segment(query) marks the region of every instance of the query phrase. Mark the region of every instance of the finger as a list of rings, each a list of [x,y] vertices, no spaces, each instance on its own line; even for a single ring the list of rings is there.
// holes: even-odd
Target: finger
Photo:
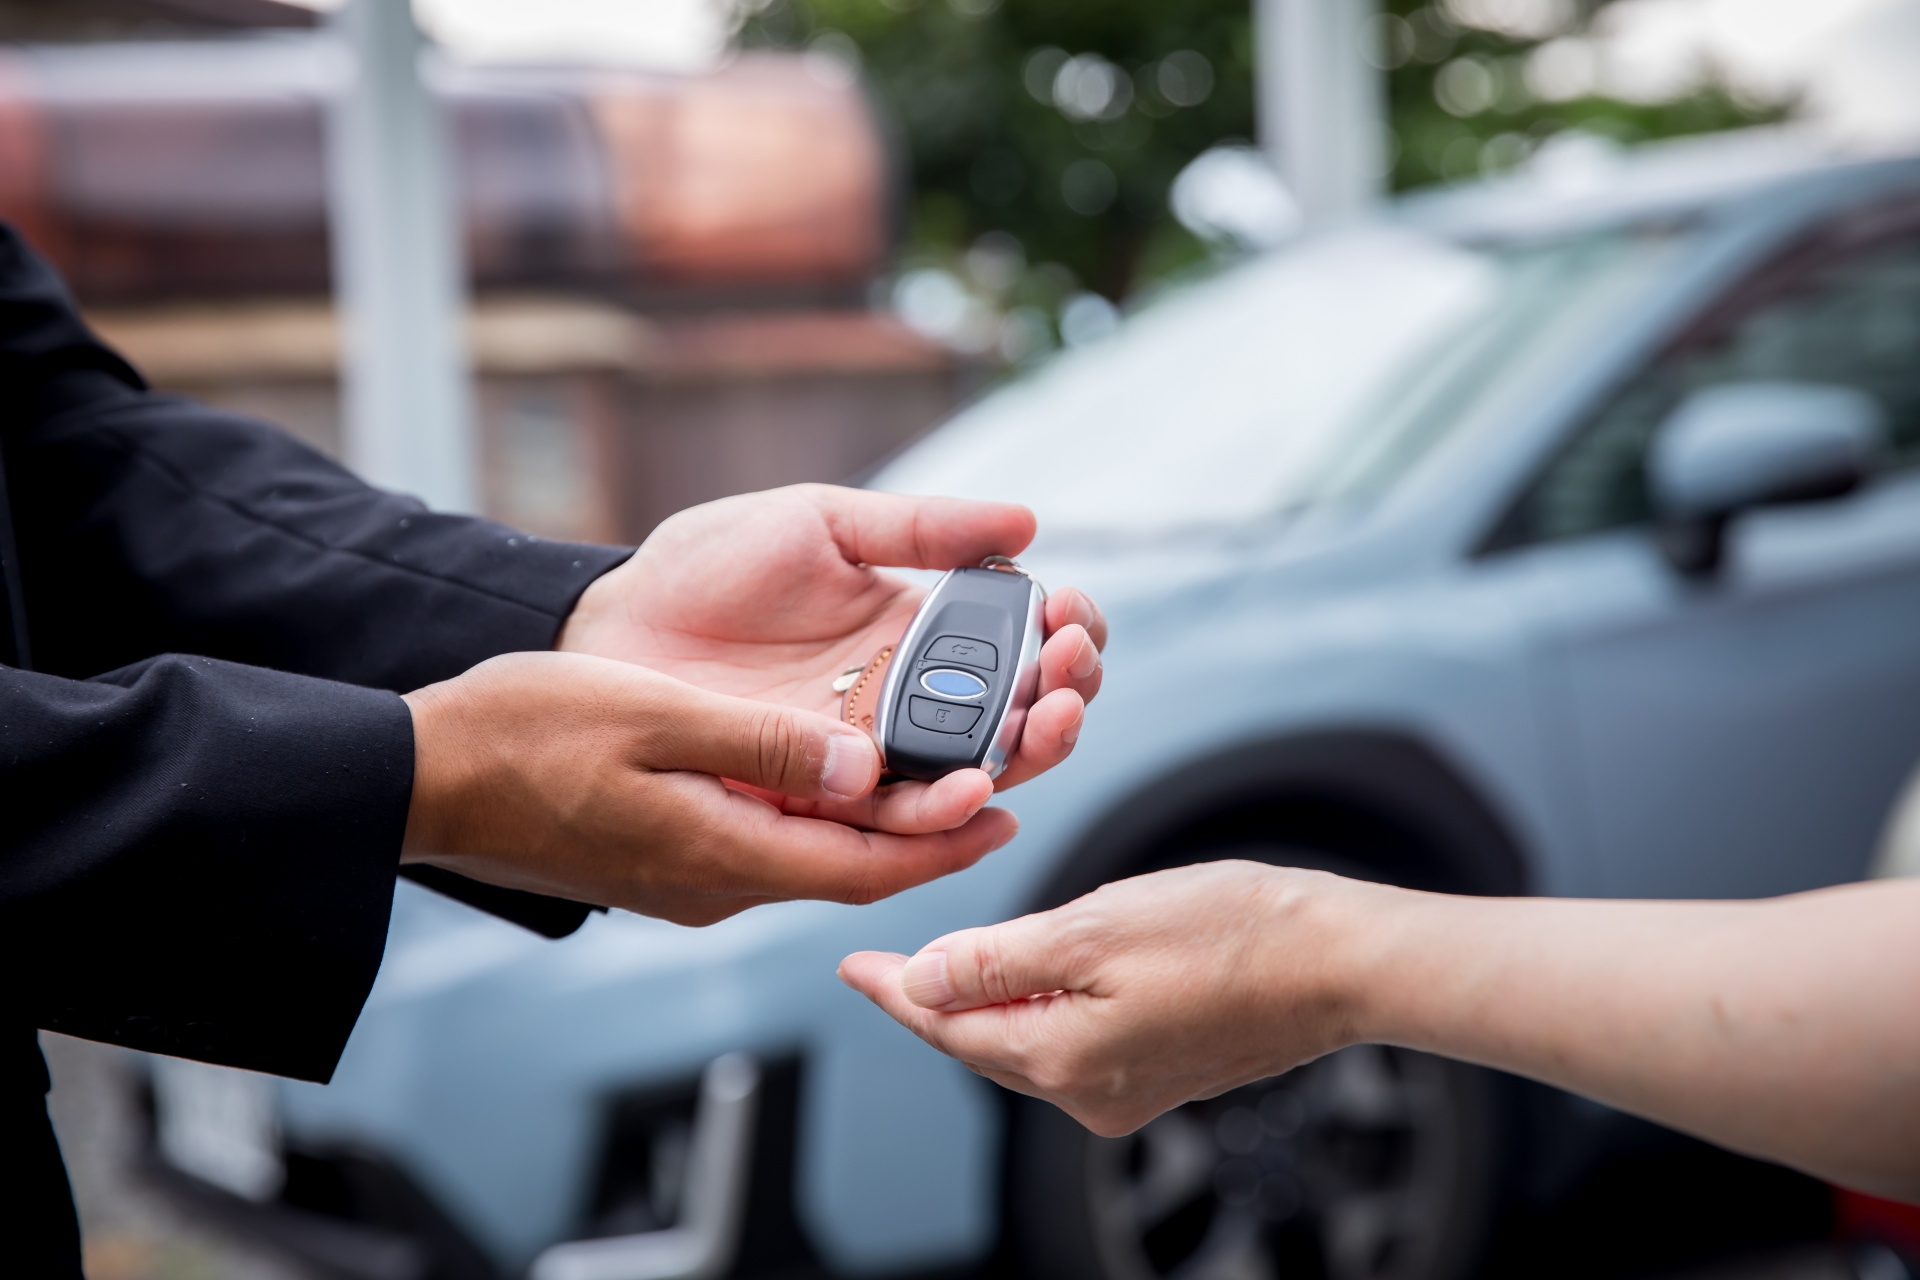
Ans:
[[[1061,763],[1071,753],[1083,727],[1086,704],[1071,689],[1059,689],[1039,700],[1029,709],[1018,748],[994,783],[996,790],[1004,790],[1017,785]]]
[[[650,673],[633,672],[628,679],[645,700],[646,730],[641,751],[643,765],[660,770],[688,770],[732,779],[785,796],[827,800],[851,800],[869,793],[880,778],[880,757],[868,734],[825,715],[754,700],[720,695]]]
[[[966,1063],[971,1069],[998,1079],[1000,1073],[1019,1075],[1033,1045],[1047,1043],[1043,1024],[1059,1015],[1053,1002],[1036,1001],[953,1012],[939,1012],[916,1005],[906,996],[901,978],[909,959],[892,953],[864,952],[846,956],[839,969],[839,977],[932,1047]],[[1030,1084],[1020,1091],[1034,1092]]]
[[[896,953],[860,952],[847,956],[837,970],[841,980],[864,995],[891,1017],[937,1050],[960,1058],[946,1043],[947,1033],[960,1020],[954,1016],[925,1009],[911,1003],[902,989],[901,974],[909,958]],[[965,1057],[975,1071],[986,1065],[998,1066],[997,1056],[976,1054]],[[975,1050],[986,1047],[976,1043]]]
[[[1104,650],[1108,635],[1108,625],[1103,615],[1091,598],[1077,588],[1067,587],[1054,592],[1048,598],[1044,617],[1046,630],[1049,635],[1070,624],[1078,624],[1087,630],[1097,648]]]
[[[960,931],[932,942],[908,959],[900,971],[900,987],[908,1001],[919,1008],[948,1012],[1006,1004],[1032,996],[1082,987],[1086,980],[1078,947],[1062,938],[1058,913],[1048,912],[1023,917],[996,925]]]
[[[1063,1048],[1084,1036],[1084,1018],[1078,1018],[1072,1003],[1087,997],[1071,995],[951,1012],[920,1009],[908,1002],[906,1007],[914,1010],[921,1022],[909,1028],[936,1049],[971,1065],[977,1072],[999,1081],[1003,1075],[1027,1078],[1060,1057]],[[1019,1090],[1054,1100],[1052,1096],[1027,1083]]]
[[[723,816],[725,846],[714,854],[729,870],[729,880],[772,898],[825,900],[854,904],[869,903],[970,866],[1017,835],[1018,822],[1009,811],[983,809],[955,830],[916,835],[856,831],[839,823],[778,813],[751,797],[715,789],[730,802],[730,812]]]
[[[1005,1040],[1000,1010],[976,1010],[955,1014],[932,1011],[914,1004],[903,991],[902,974],[910,958],[895,953],[863,952],[846,956],[837,971],[843,982],[864,994],[890,1016],[939,1051],[963,1059],[974,1068],[1005,1069],[1005,1056],[1015,1052],[1011,1043],[995,1043]],[[950,1038],[959,1031],[970,1052],[959,1053]]]
[[[837,546],[849,562],[881,566],[941,569],[974,565],[988,555],[1013,555],[1029,545],[1036,529],[1033,512],[1019,505],[936,497],[918,497],[822,485],[804,486],[806,496],[820,508]]]
[[[946,831],[963,825],[991,799],[995,790],[993,780],[982,770],[968,769],[949,774],[933,783],[901,782],[878,789],[854,801],[825,801],[777,800],[786,812],[828,820],[863,829],[906,835]]]
[[[1091,701],[1102,685],[1103,665],[1100,651],[1085,628],[1076,623],[1062,628],[1044,643],[1039,658],[1040,674],[1038,692],[1042,697],[1060,688],[1072,689],[1085,701]]]
[[[866,951],[851,954],[844,958],[837,970],[837,975],[847,985],[879,1003],[882,991],[890,991],[898,987],[898,973],[909,957],[898,953]]]

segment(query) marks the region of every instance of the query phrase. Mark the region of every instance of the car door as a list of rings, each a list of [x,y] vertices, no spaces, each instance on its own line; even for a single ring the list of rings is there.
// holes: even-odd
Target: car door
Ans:
[[[1792,891],[1860,876],[1903,777],[1920,755],[1920,470],[1920,226],[1920,200],[1912,197],[1844,217],[1797,242],[1696,319],[1575,433],[1507,516],[1490,548],[1533,556],[1557,584],[1548,649],[1550,731],[1557,736],[1601,883],[1612,896],[1750,896]],[[1869,392],[1885,410],[1894,437],[1886,467],[1861,490],[1841,500],[1749,512],[1732,527],[1726,565],[1712,578],[1690,579],[1669,567],[1652,535],[1645,460],[1658,426],[1684,395],[1707,385],[1784,380],[1843,385]]]

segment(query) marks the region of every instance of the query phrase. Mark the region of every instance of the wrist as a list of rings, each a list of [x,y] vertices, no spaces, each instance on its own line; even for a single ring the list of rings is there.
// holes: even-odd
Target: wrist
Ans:
[[[402,864],[426,861],[456,852],[459,845],[452,818],[461,811],[462,775],[456,744],[460,736],[455,726],[460,696],[452,681],[428,686],[403,695],[412,719],[414,743],[413,784],[400,860]]]
[[[617,615],[620,607],[619,594],[622,565],[617,565],[588,584],[563,622],[553,644],[553,650],[559,652],[593,652],[595,635],[603,629],[603,619]]]
[[[1442,957],[1433,942],[1459,930],[1457,921],[1450,927],[1445,917],[1462,901],[1454,896],[1353,881],[1354,891],[1341,903],[1331,966],[1353,1042],[1390,1044],[1402,1047],[1431,1050],[1429,1024],[1438,1010],[1449,1001],[1449,977],[1441,970]]]
[[[1275,926],[1266,970],[1275,977],[1262,985],[1284,1005],[1267,1011],[1271,1025],[1296,1027],[1307,1034],[1320,1054],[1358,1043],[1395,1043],[1394,992],[1407,968],[1404,959],[1396,955],[1421,895],[1389,886],[1321,873],[1274,867],[1271,888]]]

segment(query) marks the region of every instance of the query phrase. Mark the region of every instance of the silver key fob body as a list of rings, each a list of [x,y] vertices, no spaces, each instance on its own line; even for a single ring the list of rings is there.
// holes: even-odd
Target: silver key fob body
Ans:
[[[893,653],[874,721],[888,772],[928,782],[962,768],[980,768],[997,777],[1017,746],[1037,687],[1045,595],[1038,582],[1017,569],[965,568],[948,571],[925,599]]]

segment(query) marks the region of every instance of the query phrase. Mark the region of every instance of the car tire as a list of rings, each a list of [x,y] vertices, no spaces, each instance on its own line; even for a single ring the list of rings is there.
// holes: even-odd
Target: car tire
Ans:
[[[1483,1069],[1399,1048],[1360,1044],[1215,1098],[1179,1106],[1123,1139],[1098,1138],[1052,1105],[1024,1097],[1013,1100],[1008,1147],[1008,1226],[1012,1253],[1027,1280],[1456,1280],[1474,1271],[1495,1218],[1505,1128],[1497,1079]],[[1222,848],[1164,864],[1237,857],[1365,875],[1352,861],[1316,850],[1260,846]]]

